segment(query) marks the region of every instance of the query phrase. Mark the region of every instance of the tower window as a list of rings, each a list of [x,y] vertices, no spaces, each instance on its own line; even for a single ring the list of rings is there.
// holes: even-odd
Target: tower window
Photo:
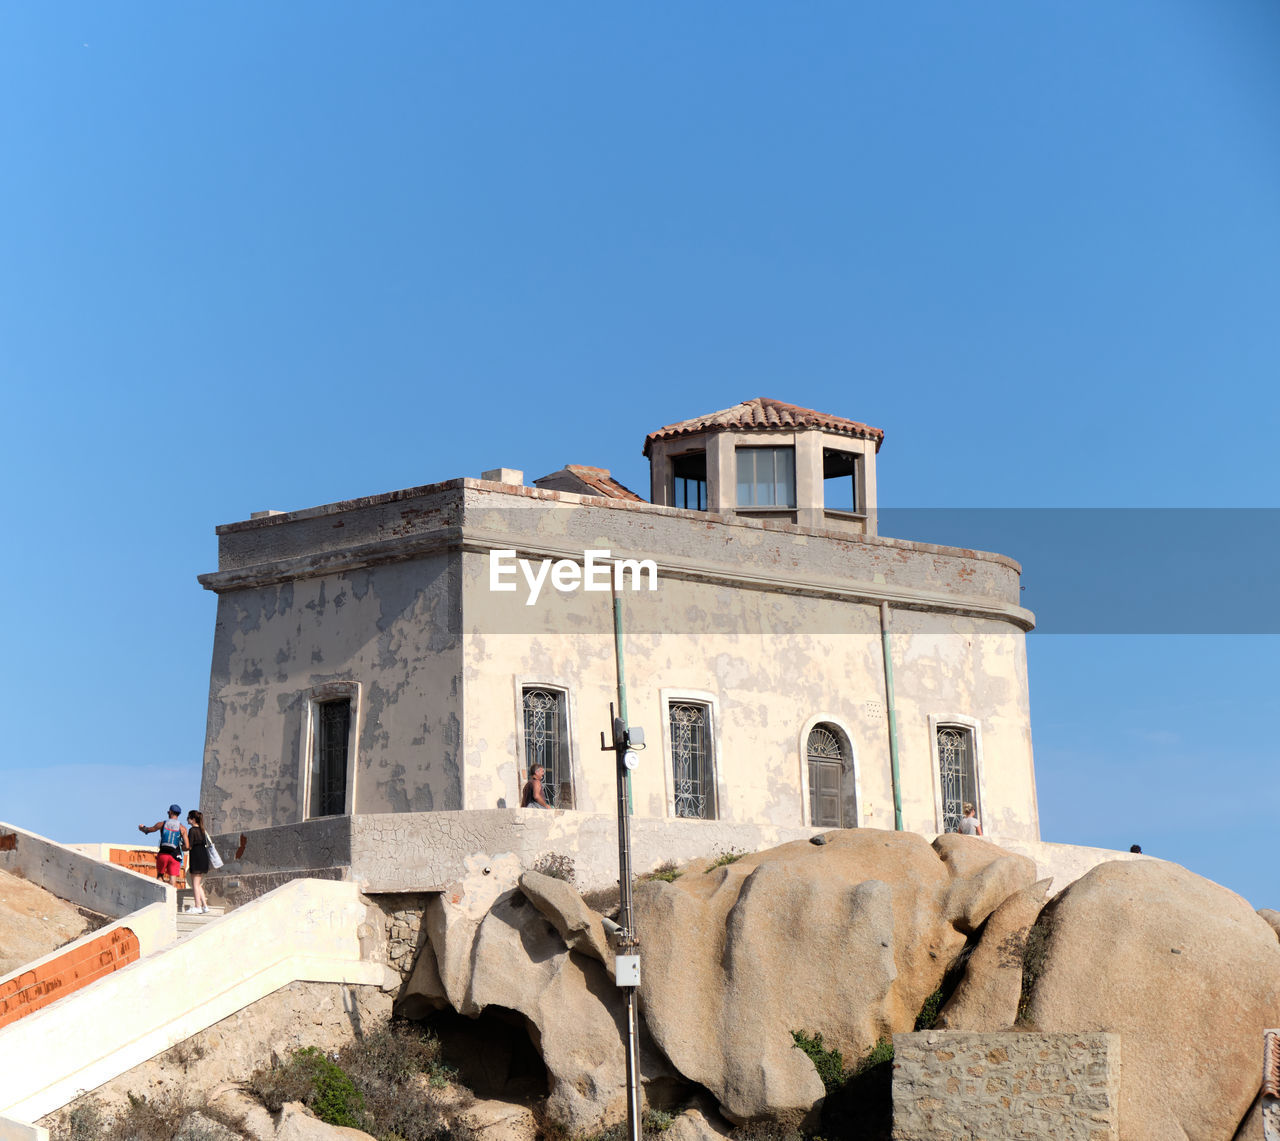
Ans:
[[[861,457],[855,453],[846,452],[835,449],[823,448],[824,507],[829,510],[861,514],[863,510],[859,471]]]
[[[793,447],[738,447],[736,451],[737,475],[737,506],[742,507],[795,507],[795,453]]]
[[[698,451],[673,457],[672,464],[674,487],[674,507],[703,511],[707,510],[707,464],[705,451]]]

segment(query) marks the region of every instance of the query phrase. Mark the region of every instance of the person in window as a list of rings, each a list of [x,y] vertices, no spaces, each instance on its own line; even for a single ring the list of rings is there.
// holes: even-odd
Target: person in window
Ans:
[[[203,879],[210,869],[208,849],[208,838],[203,828],[203,816],[198,810],[190,810],[187,816],[190,855],[188,868],[193,894],[193,912],[207,914],[208,910],[207,901],[203,886]]]
[[[180,820],[181,810],[179,805],[171,804],[168,811],[168,818],[151,826],[139,825],[139,829],[144,835],[160,830],[159,850],[156,859],[157,876],[167,884],[175,884],[182,876],[182,853],[189,845],[186,828]]]
[[[532,807],[546,809],[551,808],[545,797],[543,786],[545,775],[545,766],[535,764],[521,794],[521,807]]]
[[[966,802],[963,806],[963,816],[959,823],[958,830],[961,834],[977,836],[983,836],[982,828],[976,817],[976,810],[974,805]]]

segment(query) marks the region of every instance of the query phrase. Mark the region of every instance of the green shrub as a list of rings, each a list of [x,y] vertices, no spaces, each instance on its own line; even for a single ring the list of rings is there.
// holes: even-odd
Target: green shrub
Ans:
[[[802,1031],[792,1031],[795,1046],[803,1051],[812,1061],[825,1088],[829,1092],[839,1087],[845,1080],[844,1060],[841,1051],[824,1047],[822,1033],[817,1033],[811,1036]]]
[[[914,1028],[916,1032],[932,1029],[936,1022],[941,1007],[944,1001],[944,988],[940,985],[925,1001],[915,1020]]]
[[[306,1047],[293,1052],[285,1063],[254,1072],[247,1084],[252,1093],[272,1112],[279,1112],[286,1102],[301,1101],[325,1123],[360,1129],[364,1120],[364,1096],[346,1072],[316,1047]]]
[[[667,1131],[674,1123],[674,1115],[658,1109],[649,1109],[644,1111],[642,1118],[642,1129],[645,1134],[659,1134]]]
[[[673,859],[663,863],[647,875],[644,879],[655,880],[670,883],[674,882],[682,873]]]
[[[727,851],[723,852],[704,870],[704,874],[720,868],[734,863],[741,859],[746,853],[736,849],[732,848]]]
[[[876,1067],[893,1061],[894,1055],[894,1047],[891,1038],[882,1038],[876,1044],[860,1062],[853,1072],[856,1076],[865,1073]]]

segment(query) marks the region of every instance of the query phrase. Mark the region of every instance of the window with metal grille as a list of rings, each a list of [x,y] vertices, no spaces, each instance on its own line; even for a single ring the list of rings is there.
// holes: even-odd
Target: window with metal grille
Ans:
[[[737,506],[742,507],[795,507],[795,455],[793,447],[738,447],[736,451],[737,475]]]
[[[536,687],[523,689],[523,707],[526,781],[536,766],[544,766],[543,795],[551,807],[572,808],[572,782],[567,747],[567,720],[565,708],[565,694],[561,691]]]
[[[970,728],[954,725],[939,725],[937,729],[937,744],[942,796],[943,832],[957,832],[963,815],[963,804],[972,803],[981,815],[976,774],[973,733]]]
[[[673,703],[669,707],[674,799],[674,813],[677,817],[714,819],[716,814],[710,732],[710,708],[704,704]]]
[[[346,803],[349,737],[351,724],[351,699],[345,698],[317,703],[315,707],[314,743],[311,782],[311,817],[345,814]]]
[[[672,463],[674,506],[687,509],[705,511],[707,507],[707,463],[705,451],[699,451],[673,457]]]
[[[806,748],[808,763],[810,825],[814,827],[842,827],[842,796],[847,756],[840,737],[830,726],[818,725],[810,732]]]

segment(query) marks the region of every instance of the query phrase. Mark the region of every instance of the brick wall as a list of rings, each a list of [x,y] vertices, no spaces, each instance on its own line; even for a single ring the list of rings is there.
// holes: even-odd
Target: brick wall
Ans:
[[[156,866],[156,849],[125,849],[112,847],[109,852],[109,862],[126,868],[131,871],[154,879],[158,877]],[[180,876],[174,885],[180,888],[186,886],[184,878]]]
[[[893,1141],[964,1141],[976,1137],[996,1141],[1052,1137],[1056,1141],[1119,1141],[1119,1038],[1116,1034],[979,1033],[933,1031],[894,1035]]]
[[[9,979],[0,988],[0,1028],[5,1026],[94,981],[140,958],[140,945],[137,936],[128,928],[118,927],[95,939],[79,942],[62,955],[45,961],[35,967]]]

